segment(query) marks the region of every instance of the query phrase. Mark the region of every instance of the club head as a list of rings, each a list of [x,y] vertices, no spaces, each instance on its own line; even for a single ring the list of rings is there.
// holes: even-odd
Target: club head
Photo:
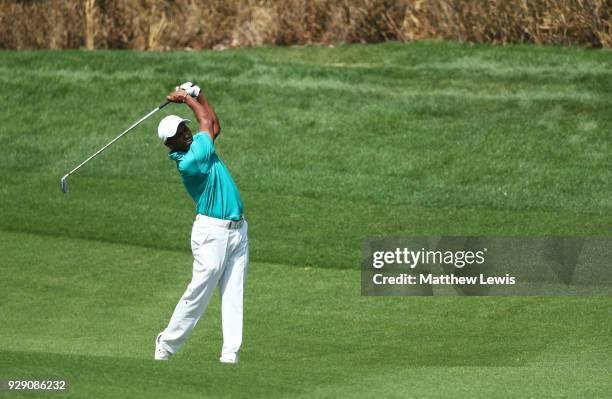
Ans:
[[[68,186],[67,179],[68,175],[65,175],[61,180],[61,189],[63,193],[68,193]]]

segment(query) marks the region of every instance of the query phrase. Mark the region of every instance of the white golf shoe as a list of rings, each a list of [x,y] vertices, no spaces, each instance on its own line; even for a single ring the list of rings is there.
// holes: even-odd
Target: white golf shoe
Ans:
[[[169,359],[172,355],[172,353],[165,349],[161,344],[160,340],[162,333],[161,333],[157,336],[156,341],[155,352],[154,359],[157,360],[169,360]]]
[[[220,360],[221,363],[232,364],[237,364],[239,360],[239,357],[237,353],[229,353],[225,354],[222,354],[219,360]]]

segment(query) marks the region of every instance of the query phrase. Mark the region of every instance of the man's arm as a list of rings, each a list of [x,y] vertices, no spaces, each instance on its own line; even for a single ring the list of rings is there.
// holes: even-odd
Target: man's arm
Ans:
[[[213,108],[208,101],[205,96],[201,89],[197,97],[197,101],[205,110],[212,124],[211,129],[212,137],[213,141],[221,133],[221,129],[219,121],[217,116]]]
[[[220,132],[220,127],[218,119],[213,109],[208,102],[201,91],[197,100],[190,96],[186,91],[181,89],[168,94],[167,99],[172,102],[183,102],[191,108],[199,124],[199,130],[207,132],[213,142]]]

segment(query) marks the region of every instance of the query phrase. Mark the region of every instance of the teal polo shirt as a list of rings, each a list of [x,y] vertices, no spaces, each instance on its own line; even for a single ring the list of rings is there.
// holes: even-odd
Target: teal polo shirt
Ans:
[[[176,161],[177,167],[187,191],[195,202],[197,213],[224,220],[239,220],[243,214],[243,204],[238,190],[225,164],[216,154],[214,144],[208,133],[199,131],[193,138],[193,142],[187,152],[171,151],[168,156]]]

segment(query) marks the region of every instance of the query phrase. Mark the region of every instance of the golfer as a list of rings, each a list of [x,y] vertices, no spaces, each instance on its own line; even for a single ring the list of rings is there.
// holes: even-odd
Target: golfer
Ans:
[[[167,360],[182,347],[205,310],[218,283],[221,297],[223,343],[220,359],[221,363],[238,363],[238,353],[242,342],[243,324],[243,298],[248,262],[248,225],[243,216],[243,206],[239,192],[226,166],[216,153],[214,143],[221,130],[217,116],[198,86],[187,82],[168,95],[167,99],[172,102],[186,104],[193,112],[198,123],[198,132],[194,136],[187,125],[189,121],[173,114],[163,118],[158,127],[158,136],[170,150],[169,156],[176,164],[186,189],[195,202],[197,212],[191,235],[191,247],[194,259],[193,264],[192,279],[177,305],[166,328],[156,337],[155,360]]]

